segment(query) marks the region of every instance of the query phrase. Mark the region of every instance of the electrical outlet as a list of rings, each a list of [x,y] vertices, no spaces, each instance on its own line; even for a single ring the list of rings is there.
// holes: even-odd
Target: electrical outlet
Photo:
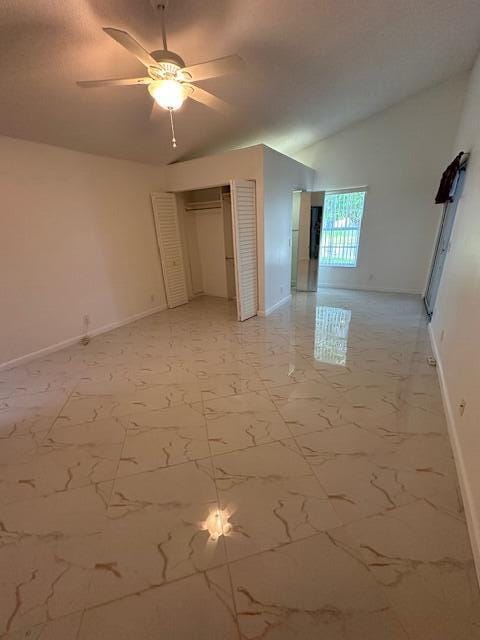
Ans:
[[[465,399],[462,399],[459,404],[459,410],[460,416],[463,416],[465,411],[466,407],[467,404]]]
[[[151,294],[150,299],[150,300],[153,304],[155,301],[155,295],[153,294]]]
[[[89,327],[90,323],[90,318],[89,314],[84,314],[83,317],[83,324],[86,329]]]
[[[284,287],[282,286],[280,286],[280,293],[282,294],[284,291]]]

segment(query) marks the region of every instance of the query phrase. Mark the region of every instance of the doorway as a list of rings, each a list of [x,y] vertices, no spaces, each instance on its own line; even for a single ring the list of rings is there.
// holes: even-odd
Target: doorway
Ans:
[[[451,200],[444,205],[443,217],[437,239],[435,250],[424,299],[425,308],[430,319],[432,317],[444,267],[447,255],[450,245],[450,241],[459,201],[462,195],[464,183],[466,175],[467,160],[463,165],[461,165],[452,189],[453,193]]]
[[[296,290],[298,259],[298,242],[299,222],[301,191],[293,191],[292,196],[292,208],[291,231],[291,237],[290,241],[291,249],[291,289]]]
[[[292,287],[298,291],[317,292],[320,245],[324,199],[324,191],[318,192],[299,192],[297,197],[294,191],[292,219]]]

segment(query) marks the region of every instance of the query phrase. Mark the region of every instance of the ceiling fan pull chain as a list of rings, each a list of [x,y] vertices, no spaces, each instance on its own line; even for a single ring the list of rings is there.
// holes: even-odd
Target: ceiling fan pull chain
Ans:
[[[172,147],[175,148],[177,147],[176,139],[175,134],[174,126],[173,113],[173,109],[169,108],[171,109],[168,109],[170,116],[171,127],[172,135]]]

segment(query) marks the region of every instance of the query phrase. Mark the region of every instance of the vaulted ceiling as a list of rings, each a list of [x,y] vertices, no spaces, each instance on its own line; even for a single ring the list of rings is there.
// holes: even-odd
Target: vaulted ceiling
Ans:
[[[203,81],[202,86],[235,105],[234,114],[228,118],[188,99],[176,117],[178,149],[171,149],[168,114],[157,109],[151,118],[151,100],[145,86],[120,87],[84,90],[76,86],[75,80],[144,75],[143,66],[102,31],[103,25],[126,29],[149,50],[161,49],[160,21],[149,0],[0,0],[0,134],[33,140],[104,155],[147,162],[162,163],[261,142],[289,154],[471,66],[480,43],[480,1],[469,0],[170,0],[167,15],[169,48],[183,56],[187,65],[238,52],[248,64],[245,74]]]

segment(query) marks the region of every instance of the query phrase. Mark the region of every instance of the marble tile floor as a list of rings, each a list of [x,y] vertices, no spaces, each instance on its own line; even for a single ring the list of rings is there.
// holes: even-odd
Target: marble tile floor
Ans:
[[[0,638],[11,640],[313,640],[480,640],[480,602],[471,549],[435,369],[428,365],[429,342],[421,300],[412,296],[323,289],[317,294],[296,294],[292,303],[269,316],[238,323],[230,302],[204,297],[177,309],[162,312],[93,339],[88,346],[78,345],[0,373]]]

